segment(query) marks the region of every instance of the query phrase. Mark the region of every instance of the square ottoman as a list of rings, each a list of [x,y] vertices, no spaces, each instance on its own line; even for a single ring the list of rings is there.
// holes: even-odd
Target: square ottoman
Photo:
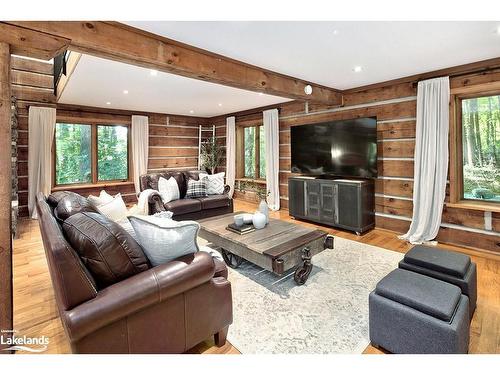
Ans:
[[[435,278],[458,286],[461,290],[469,299],[469,311],[471,319],[476,308],[477,292],[477,273],[476,264],[471,261],[469,256],[459,253],[421,245],[417,245],[405,254],[404,258],[399,264],[399,268],[408,270]]]
[[[468,308],[469,304],[467,296],[463,295],[459,287],[430,277],[401,269],[396,269],[381,280],[369,297],[369,332],[372,345],[381,347],[393,353],[408,354],[456,354],[468,352],[470,323]]]

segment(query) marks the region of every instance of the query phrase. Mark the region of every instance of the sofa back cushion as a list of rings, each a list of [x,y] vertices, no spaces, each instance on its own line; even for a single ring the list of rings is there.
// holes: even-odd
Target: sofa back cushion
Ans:
[[[81,212],[96,212],[95,208],[94,208],[86,198],[76,193],[72,192],[60,192],[64,194],[58,195],[55,199],[53,194],[49,197],[48,201],[52,204],[58,199],[54,210],[54,214],[57,219],[61,222],[65,221],[66,219],[75,214]]]
[[[97,295],[96,282],[88,270],[82,263],[78,255],[65,238],[61,227],[55,218],[53,210],[53,202],[50,206],[48,201],[41,192],[37,194],[36,204],[38,215],[38,221],[52,281],[57,302],[60,309],[65,310],[69,310],[76,306],[93,298]]]
[[[121,226],[100,214],[92,212],[80,212],[67,218],[62,225],[66,237],[94,278],[98,287],[101,289],[141,272],[149,269],[149,263],[143,251],[139,245]]]

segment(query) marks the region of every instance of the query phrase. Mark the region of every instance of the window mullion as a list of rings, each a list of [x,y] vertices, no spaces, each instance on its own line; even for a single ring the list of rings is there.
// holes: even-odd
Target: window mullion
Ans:
[[[255,161],[255,178],[258,179],[260,178],[260,127],[256,126],[254,131],[254,135],[255,155],[254,153]]]
[[[92,170],[92,183],[96,185],[98,178],[97,173],[98,175],[97,166],[97,124],[92,124],[92,148],[92,158],[91,162]]]

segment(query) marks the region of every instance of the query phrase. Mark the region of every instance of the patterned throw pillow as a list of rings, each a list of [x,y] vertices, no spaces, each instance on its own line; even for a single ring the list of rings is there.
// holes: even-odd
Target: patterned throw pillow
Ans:
[[[197,181],[192,179],[188,179],[188,185],[186,194],[186,198],[195,198],[206,197],[207,195],[207,179],[203,178]]]
[[[220,195],[224,193],[224,180],[225,172],[221,172],[216,174],[210,175],[202,173],[200,173],[200,179],[207,178],[207,194],[210,195]]]

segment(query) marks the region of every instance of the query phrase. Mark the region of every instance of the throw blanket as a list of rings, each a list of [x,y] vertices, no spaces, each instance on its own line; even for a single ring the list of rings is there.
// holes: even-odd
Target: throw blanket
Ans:
[[[143,191],[142,191],[139,196],[138,201],[137,208],[138,206],[138,212],[135,213],[141,215],[149,215],[149,203],[148,205],[149,198],[152,194],[156,193],[160,194],[157,190],[151,189],[147,189]]]

